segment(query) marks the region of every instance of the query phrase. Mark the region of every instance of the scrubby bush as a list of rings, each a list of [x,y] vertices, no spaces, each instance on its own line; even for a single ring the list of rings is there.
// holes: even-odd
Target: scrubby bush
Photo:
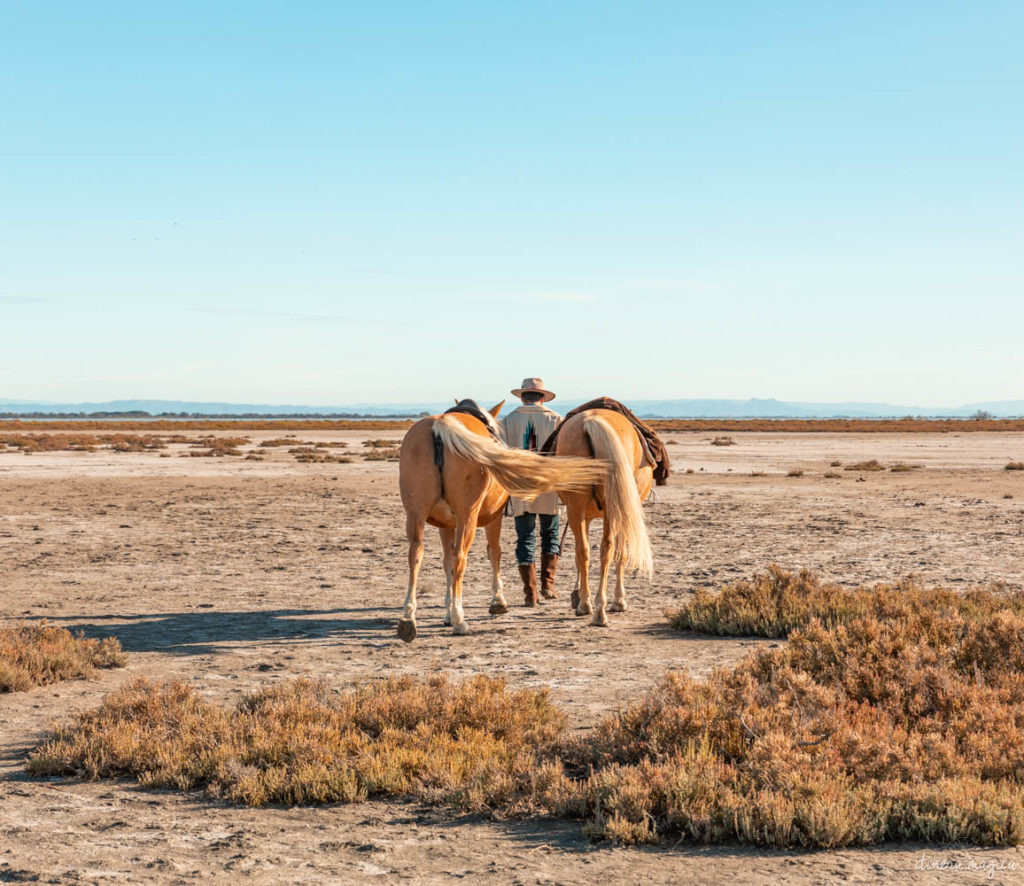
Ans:
[[[21,691],[38,685],[91,676],[97,668],[110,668],[123,666],[125,659],[118,641],[112,638],[92,639],[73,635],[66,629],[50,625],[44,622],[0,628],[0,692]]]

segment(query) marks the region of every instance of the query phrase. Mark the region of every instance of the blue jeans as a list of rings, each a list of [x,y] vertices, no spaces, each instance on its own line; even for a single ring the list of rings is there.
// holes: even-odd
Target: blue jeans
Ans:
[[[523,565],[535,563],[535,528],[538,515],[540,524],[541,548],[543,554],[559,555],[560,551],[559,530],[559,514],[552,515],[527,513],[514,518],[517,536],[516,553],[517,563]]]

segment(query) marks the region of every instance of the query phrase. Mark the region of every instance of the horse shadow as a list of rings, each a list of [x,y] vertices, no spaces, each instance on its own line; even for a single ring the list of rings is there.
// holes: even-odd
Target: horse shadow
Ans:
[[[199,655],[225,651],[225,647],[263,641],[315,642],[327,639],[350,640],[381,640],[393,627],[393,619],[364,613],[380,613],[378,608],[359,608],[259,610],[255,611],[228,611],[204,610],[183,612],[89,617],[67,615],[48,619],[54,623],[60,623],[71,631],[92,638],[115,637],[126,652],[160,652],[175,655]]]

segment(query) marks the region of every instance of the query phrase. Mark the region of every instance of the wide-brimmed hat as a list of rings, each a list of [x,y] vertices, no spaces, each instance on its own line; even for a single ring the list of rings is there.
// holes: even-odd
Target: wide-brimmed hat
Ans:
[[[542,379],[537,377],[524,378],[520,388],[514,389],[510,392],[517,397],[521,397],[524,392],[534,392],[542,394],[543,398],[542,402],[546,402],[554,399],[556,395],[552,392],[545,389]]]

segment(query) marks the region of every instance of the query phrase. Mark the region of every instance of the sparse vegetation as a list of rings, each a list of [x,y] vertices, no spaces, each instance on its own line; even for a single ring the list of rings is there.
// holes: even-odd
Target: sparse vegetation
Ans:
[[[920,465],[897,462],[890,467],[890,472],[910,472],[919,469]]]
[[[376,438],[363,441],[362,446],[374,449],[378,449],[393,448],[399,446],[403,442],[399,439]]]
[[[709,433],[758,432],[763,433],[788,432],[811,433],[922,433],[978,432],[983,431],[1007,432],[1024,430],[1024,418],[1007,419],[991,418],[981,419],[961,418],[955,419],[910,417],[901,419],[796,419],[792,418],[774,419],[768,418],[746,419],[644,419],[657,432],[688,432]]]
[[[872,459],[845,466],[844,470],[849,471],[860,471],[864,472],[879,471],[883,471],[884,467],[877,459]]]
[[[44,622],[0,628],[0,692],[22,691],[38,685],[91,676],[97,668],[110,668],[124,666],[125,659],[118,641],[112,638],[92,639],[74,635],[65,629]]]
[[[0,431],[76,431],[144,431],[148,433],[194,431],[338,431],[345,430],[397,432],[407,430],[414,422],[410,419],[379,419],[366,420],[344,419],[208,419],[196,418],[176,420],[172,419],[129,420],[119,419],[42,420],[6,418],[0,420]]]
[[[244,455],[238,447],[250,442],[249,438],[241,437],[217,437],[211,436],[193,445],[204,447],[191,451],[190,456],[201,457],[212,457],[239,456]]]
[[[1024,431],[1024,419],[930,419],[916,417],[900,419],[646,419],[647,423],[657,431],[712,433],[717,432],[884,433],[889,432],[976,432],[981,431],[1014,432]],[[267,419],[203,419],[199,418],[131,420],[120,419],[44,420],[5,418],[0,420],[0,431],[132,431],[165,432],[225,430],[230,431],[331,431],[348,430],[397,432],[407,430],[415,422],[411,419],[325,419],[315,418]]]
[[[395,461],[399,459],[400,453],[400,447],[396,446],[391,448],[386,448],[374,449],[364,454],[364,460],[368,461],[379,460]]]
[[[830,467],[840,467],[842,466],[842,462],[838,460],[834,460],[830,462]]]
[[[708,843],[739,842],[772,847],[834,847],[897,840],[1004,845],[1024,843],[1024,677],[1024,596],[1017,594],[928,590],[909,582],[850,590],[776,567],[714,595],[702,591],[672,619],[677,628],[789,638],[787,645],[757,649],[735,667],[717,669],[705,682],[671,672],[650,694],[604,720],[587,736],[573,737],[545,692],[512,691],[501,681],[478,677],[457,685],[444,678],[380,680],[339,694],[309,679],[280,684],[246,696],[230,713],[207,702],[190,685],[133,683],[63,728],[29,757],[35,775],[130,776],[149,786],[196,790],[247,805],[342,802],[378,795],[403,796],[473,811],[580,819],[591,838],[638,844],[668,838]]]
[[[258,444],[260,448],[293,447],[336,448],[348,448],[348,443],[344,441],[309,441],[299,440],[294,435],[290,437],[276,438],[263,441]]]
[[[827,471],[823,473],[823,477],[827,479],[836,479],[841,478],[842,475],[840,473],[833,471]]]
[[[1024,470],[1024,461],[1011,461],[1005,466],[1005,470],[1009,471],[1013,471]]]
[[[316,447],[302,446],[293,448],[288,450],[289,454],[295,455],[295,460],[301,463],[352,463],[354,459],[348,456],[342,456],[325,453]]]
[[[89,452],[100,450],[106,450],[118,452],[137,452],[163,449],[168,444],[162,437],[149,435],[103,434],[99,435],[89,434],[0,434],[0,444],[9,449],[18,450],[27,455],[36,453],[68,451]]]
[[[802,469],[798,469],[794,468],[789,470],[785,476],[795,478],[801,477],[804,475],[804,471]]]
[[[710,441],[712,446],[731,446],[736,445],[735,440],[730,436],[716,436]]]
[[[482,786],[514,785],[561,734],[566,719],[551,703],[545,690],[509,691],[503,680],[476,677],[458,685],[439,675],[426,680],[399,678],[365,684],[343,693],[332,692],[324,683],[300,678],[246,695],[230,713],[204,700],[194,686],[178,681],[155,686],[142,679],[107,697],[99,708],[81,715],[31,754],[28,768],[35,775],[81,774],[88,778],[133,777],[149,787],[198,790],[245,805],[350,802],[381,795],[410,795],[475,805]]]

